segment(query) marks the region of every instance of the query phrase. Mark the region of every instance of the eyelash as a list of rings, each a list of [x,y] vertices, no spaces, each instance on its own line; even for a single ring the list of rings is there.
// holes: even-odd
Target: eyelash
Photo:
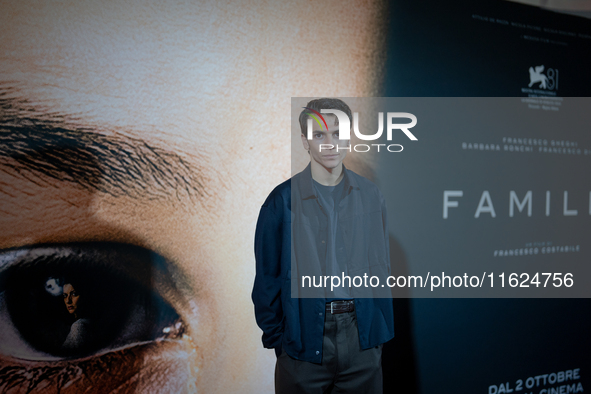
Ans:
[[[0,392],[6,392],[13,388],[27,385],[27,392],[32,392],[36,389],[41,389],[49,385],[60,393],[65,388],[72,388],[76,391],[76,387],[72,387],[79,379],[82,386],[86,388],[96,383],[89,377],[94,376],[93,372],[104,373],[105,369],[117,371],[115,378],[121,377],[121,381],[117,381],[117,386],[121,386],[134,377],[139,371],[135,371],[138,367],[134,368],[136,359],[142,357],[143,351],[154,344],[140,344],[127,348],[113,351],[81,360],[54,362],[42,362],[43,366],[33,366],[28,363],[21,363],[0,359]],[[178,341],[182,336],[182,332],[176,332],[169,337],[163,338],[156,342],[156,346],[162,346],[168,342]],[[135,372],[122,376],[121,371],[130,370]],[[99,391],[103,392],[103,386]],[[125,362],[124,366],[120,365]]]

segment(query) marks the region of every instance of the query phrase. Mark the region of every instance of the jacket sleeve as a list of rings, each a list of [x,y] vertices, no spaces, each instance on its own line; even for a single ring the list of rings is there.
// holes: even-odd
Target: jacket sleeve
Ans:
[[[281,288],[282,284],[281,269],[281,263],[283,236],[283,218],[274,211],[266,202],[261,209],[257,223],[255,237],[255,247],[256,273],[252,295],[252,299],[255,307],[255,315],[257,323],[263,332],[262,341],[265,348],[281,348],[283,330],[283,313],[281,299]]]

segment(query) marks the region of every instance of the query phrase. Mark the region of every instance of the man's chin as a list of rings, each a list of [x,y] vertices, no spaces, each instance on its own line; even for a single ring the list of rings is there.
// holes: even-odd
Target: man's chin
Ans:
[[[341,161],[331,161],[327,162],[321,162],[320,164],[327,170],[333,170],[338,167],[343,162]]]
[[[338,167],[342,164],[343,158],[339,156],[333,159],[325,158],[313,158],[312,160],[325,169],[329,171],[331,171]]]

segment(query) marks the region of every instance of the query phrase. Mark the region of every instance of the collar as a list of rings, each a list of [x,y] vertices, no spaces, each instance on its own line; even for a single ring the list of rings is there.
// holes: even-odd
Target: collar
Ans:
[[[307,167],[300,173],[301,175],[299,182],[301,192],[301,196],[303,200],[313,198],[317,198],[316,191],[313,185],[313,180],[311,172],[311,163],[309,163]],[[359,189],[358,184],[353,172],[347,169],[343,163],[343,167],[344,179],[341,181],[345,182],[344,186],[343,195],[342,197],[347,196],[351,189]]]

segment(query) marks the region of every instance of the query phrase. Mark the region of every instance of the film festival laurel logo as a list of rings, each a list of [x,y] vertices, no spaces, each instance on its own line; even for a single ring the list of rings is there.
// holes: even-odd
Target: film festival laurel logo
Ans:
[[[529,68],[530,80],[528,87],[532,87],[534,84],[539,82],[540,84],[539,88],[544,89],[548,88],[547,87],[547,86],[548,77],[541,72],[545,69],[543,65],[534,68],[532,67]]]
[[[337,116],[338,121],[338,131],[340,140],[350,140],[351,136],[350,134],[351,126],[349,118],[344,112],[334,109],[323,109],[319,112],[311,108],[302,107],[311,112],[307,121],[307,139],[312,140],[314,136],[313,121],[317,123],[321,130],[328,132],[328,124],[322,114]],[[417,120],[416,116],[410,113],[402,112],[388,112],[386,116],[387,120],[387,140],[392,141],[393,130],[400,130],[412,141],[418,140],[409,129],[413,128],[417,124]],[[376,144],[378,143],[366,144],[361,144],[349,145],[345,147],[331,144],[319,144],[319,151],[326,150],[336,149],[336,151],[343,150],[365,153],[375,149],[379,153],[381,147],[385,147],[388,152],[402,152],[403,148],[402,144]],[[353,132],[359,140],[368,141],[376,141],[383,135],[384,127],[384,112],[378,112],[378,131],[374,134],[362,134],[359,129],[359,116],[358,112],[353,112]],[[393,120],[398,118],[405,118],[410,120],[410,123],[393,123]]]
[[[542,65],[537,66],[529,68],[529,73],[530,81],[527,88],[531,88],[538,84],[537,89],[553,90],[558,90],[559,73],[558,69],[548,68],[545,75],[543,72],[546,66]]]

